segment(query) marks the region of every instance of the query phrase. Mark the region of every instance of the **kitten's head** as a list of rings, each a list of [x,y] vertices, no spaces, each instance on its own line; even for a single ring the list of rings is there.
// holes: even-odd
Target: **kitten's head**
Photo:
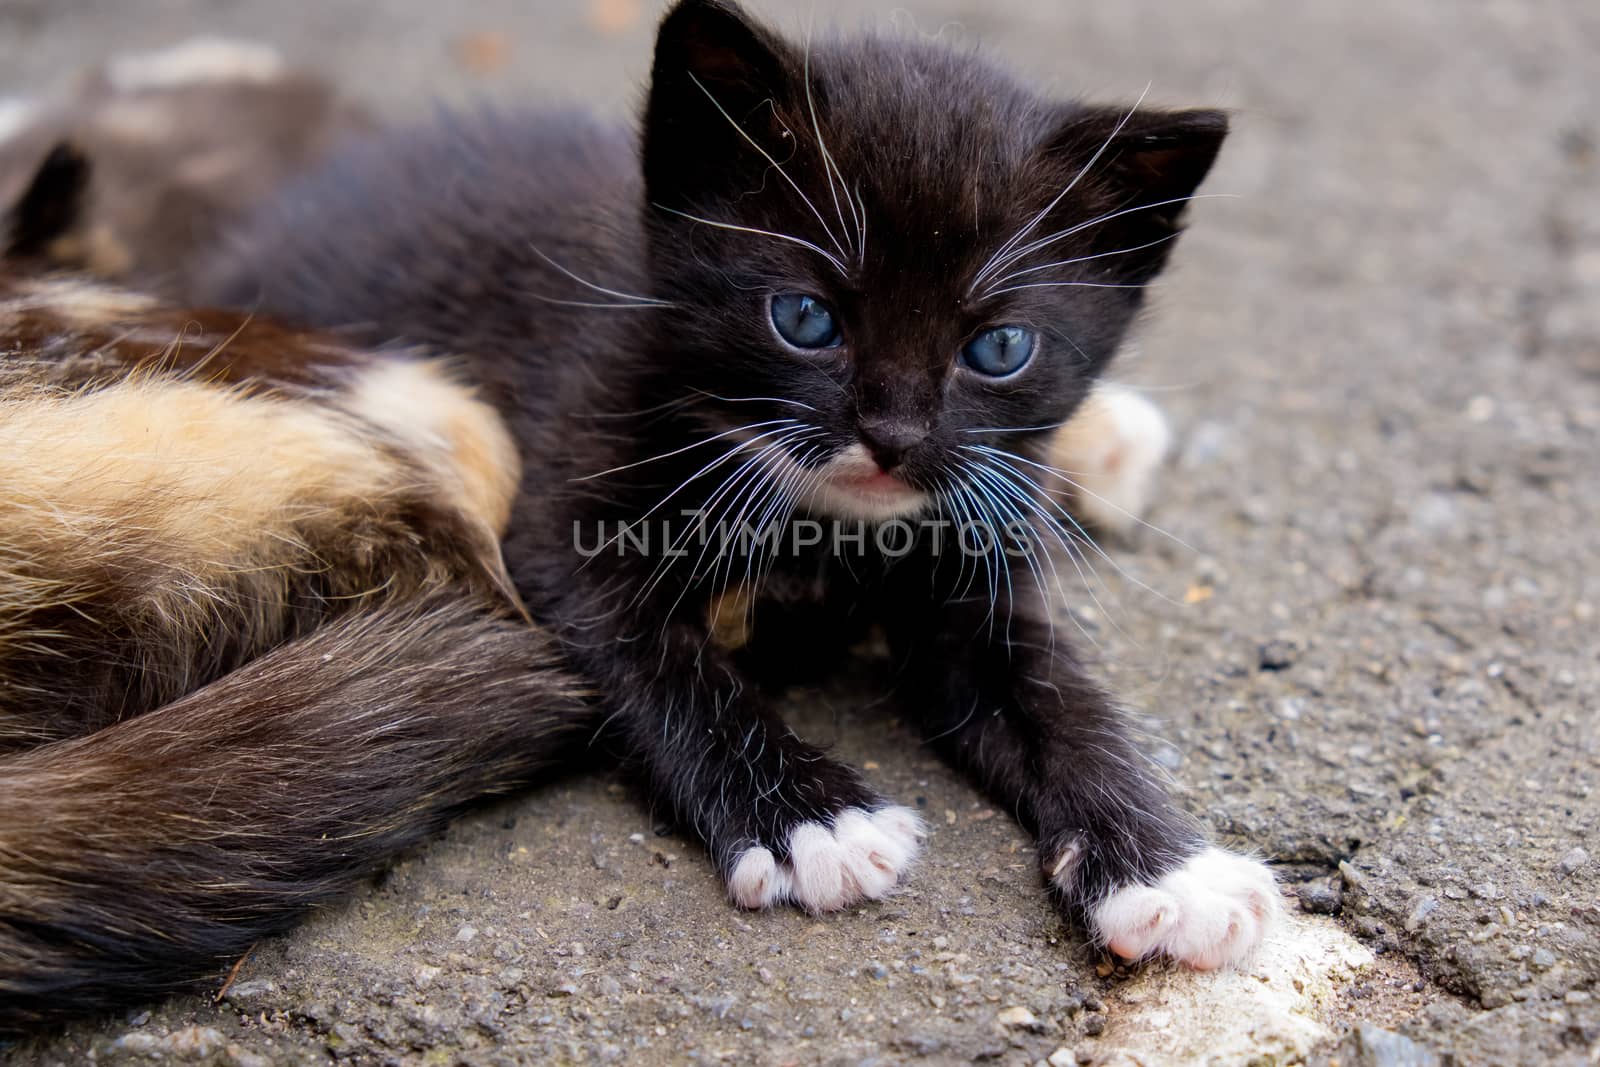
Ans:
[[[1048,100],[974,56],[913,41],[866,38],[788,43],[723,0],[682,0],[660,26],[644,128],[643,154],[654,285],[673,308],[664,313],[674,378],[704,395],[718,431],[748,424],[750,443],[811,507],[844,516],[878,519],[920,511],[951,486],[970,481],[984,445],[1015,449],[1066,420],[1113,354],[1179,232],[1182,209],[1215,157],[1228,125],[1221,112],[1096,107]]]

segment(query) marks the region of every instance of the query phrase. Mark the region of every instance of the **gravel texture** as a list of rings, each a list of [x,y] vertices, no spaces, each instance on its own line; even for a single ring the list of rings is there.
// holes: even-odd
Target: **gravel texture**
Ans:
[[[1600,808],[1600,252],[1600,7],[1587,0],[1325,4],[901,0],[815,3],[816,17],[975,40],[1048,86],[1091,94],[1232,106],[1238,127],[1207,190],[1239,197],[1202,202],[1125,377],[1149,387],[1175,420],[1180,440],[1145,535],[1117,548],[1075,613],[1118,691],[1144,712],[1185,802],[1225,837],[1277,860],[1295,909],[1342,928],[1375,956],[1314,1008],[1328,1034],[1308,1057],[1315,1064],[1576,1064],[1600,1062],[1600,908],[1594,843]],[[884,671],[869,661],[824,689],[793,694],[795,721],[865,767],[886,792],[922,809],[934,829],[925,862],[899,897],[828,919],[733,911],[694,842],[656,827],[627,782],[599,766],[472,817],[291,937],[259,946],[221,1001],[192,997],[0,1052],[12,1064],[480,1064],[729,1062],[762,1064],[1179,1062],[1117,1045],[1128,990],[1152,977],[1110,967],[1048,911],[1027,839],[873,705]],[[618,112],[637,98],[654,12],[630,1],[273,5],[260,0],[0,0],[0,95],[32,93],[111,51],[163,45],[203,31],[272,42],[394,115],[417,112],[432,97],[587,101]],[[1266,1052],[1215,1057],[1218,1063],[1295,1062]]]

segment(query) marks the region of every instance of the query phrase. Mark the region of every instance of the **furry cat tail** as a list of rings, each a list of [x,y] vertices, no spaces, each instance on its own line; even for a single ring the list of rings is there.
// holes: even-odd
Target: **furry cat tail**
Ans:
[[[0,1035],[169,993],[226,970],[259,938],[284,930],[308,909],[330,900],[479,797],[512,791],[557,757],[587,718],[582,693],[555,665],[547,639],[524,623],[488,613],[454,595],[349,614],[162,708],[77,739],[48,744],[0,760]]]

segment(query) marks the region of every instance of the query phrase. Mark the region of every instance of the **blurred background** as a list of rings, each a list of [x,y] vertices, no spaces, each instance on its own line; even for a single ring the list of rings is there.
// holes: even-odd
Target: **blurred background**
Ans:
[[[1141,713],[1183,800],[1220,834],[1276,861],[1295,914],[1293,964],[1263,983],[1113,968],[1048,912],[1027,840],[870,705],[885,681],[871,670],[791,699],[795,721],[857,762],[890,794],[924,803],[935,826],[927,863],[894,902],[825,921],[732,913],[694,844],[652,823],[619,777],[573,779],[468,820],[345,909],[256,954],[222,1005],[195,998],[14,1052],[15,1063],[144,1062],[144,1053],[227,1063],[572,1061],[822,1063],[1244,1063],[1268,1053],[1282,1063],[1600,1063],[1600,898],[1595,891],[1600,778],[1600,5],[1588,0],[1362,0],[1348,3],[960,0],[844,3],[752,4],[794,34],[830,26],[934,37],[983,52],[1054,94],[1231,107],[1237,124],[1205,191],[1238,197],[1202,202],[1121,376],[1149,389],[1179,431],[1151,518],[1164,531],[1112,549],[1118,563],[1159,598],[1108,572],[1110,616],[1072,604],[1112,685]],[[642,0],[286,3],[257,0],[0,0],[0,135],[101,60],[211,35],[267,44],[389,122],[485,97],[512,106],[579,105],[625,118],[639,99],[659,4]],[[1293,987],[1310,999],[1260,1015],[1259,990]]]

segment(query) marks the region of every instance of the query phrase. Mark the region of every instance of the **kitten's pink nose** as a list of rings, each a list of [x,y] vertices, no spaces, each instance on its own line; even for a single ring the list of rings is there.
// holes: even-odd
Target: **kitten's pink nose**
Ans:
[[[906,454],[927,436],[926,426],[912,420],[890,417],[863,417],[859,423],[859,432],[862,441],[882,471],[890,472],[902,463]]]

